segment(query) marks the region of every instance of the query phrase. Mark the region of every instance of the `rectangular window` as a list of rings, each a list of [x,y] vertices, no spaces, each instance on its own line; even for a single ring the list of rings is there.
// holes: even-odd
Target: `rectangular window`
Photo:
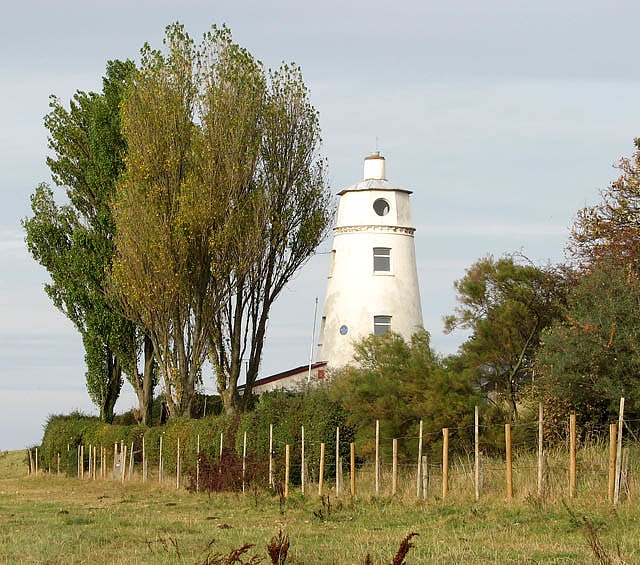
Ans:
[[[378,316],[374,316],[374,335],[379,336],[391,330],[391,316],[381,315]]]
[[[390,248],[385,248],[377,247],[373,249],[373,268],[374,272],[390,272]]]
[[[328,278],[332,277],[333,275],[335,264],[336,251],[332,249],[331,255],[329,273]]]

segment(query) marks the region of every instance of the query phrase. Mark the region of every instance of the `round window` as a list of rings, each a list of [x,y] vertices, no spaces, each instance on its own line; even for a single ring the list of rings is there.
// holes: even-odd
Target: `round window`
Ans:
[[[390,205],[385,199],[379,198],[374,201],[373,206],[375,213],[379,216],[384,216],[388,214],[390,210]]]

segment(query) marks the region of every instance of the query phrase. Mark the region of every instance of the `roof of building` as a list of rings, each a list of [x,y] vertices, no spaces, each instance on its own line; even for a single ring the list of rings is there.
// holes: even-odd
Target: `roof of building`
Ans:
[[[412,191],[400,187],[385,179],[379,179],[374,178],[370,179],[365,179],[342,190],[337,195],[342,195],[347,192],[374,190],[380,190],[404,192],[408,194],[412,194]]]
[[[309,364],[301,366],[256,380],[253,385],[254,387],[274,382],[288,378],[301,373],[308,372],[309,370]],[[311,369],[312,371],[326,366],[326,360],[321,362],[316,362],[311,365]],[[245,385],[243,384],[238,386],[238,389],[242,390]]]

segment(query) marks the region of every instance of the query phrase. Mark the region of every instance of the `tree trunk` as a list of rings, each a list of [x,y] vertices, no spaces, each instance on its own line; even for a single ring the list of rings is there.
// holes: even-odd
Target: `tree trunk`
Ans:
[[[224,409],[226,414],[231,415],[238,413],[242,410],[242,399],[239,394],[237,387],[229,387],[221,392],[221,396],[223,404]]]
[[[142,425],[152,426],[153,389],[154,391],[154,366],[155,360],[153,355],[154,351],[152,342],[149,336],[145,333],[143,346],[144,356],[144,365],[141,386],[136,387],[136,391],[139,404],[139,411]]]
[[[106,394],[101,407],[101,419],[105,422],[112,423],[114,418],[114,409],[122,387],[122,371],[120,363],[117,357],[112,354],[111,350],[107,348],[107,364],[108,378]]]

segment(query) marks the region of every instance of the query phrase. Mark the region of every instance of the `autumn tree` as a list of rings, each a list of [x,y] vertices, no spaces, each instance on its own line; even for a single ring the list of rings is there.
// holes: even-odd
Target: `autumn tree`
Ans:
[[[517,404],[520,387],[532,379],[534,354],[540,343],[540,333],[559,316],[565,293],[565,278],[552,267],[540,268],[525,262],[519,263],[511,255],[495,260],[491,255],[479,260],[470,267],[463,278],[455,282],[458,304],[455,314],[445,317],[445,331],[450,332],[458,328],[470,330],[470,336],[460,347],[460,361],[475,372],[477,382],[488,386],[509,404],[513,416],[517,416]]]
[[[105,271],[110,267],[114,251],[114,222],[109,206],[117,179],[122,171],[126,145],[120,133],[119,106],[125,82],[135,69],[133,62],[112,61],[108,63],[101,93],[77,91],[67,110],[58,98],[52,98],[51,111],[45,118],[52,155],[47,160],[55,184],[65,190],[68,203],[57,205],[52,188],[44,183],[38,186],[31,199],[33,216],[23,221],[28,249],[37,261],[47,269],[52,281],[44,287],[54,303],[74,324],[81,334],[85,351],[87,389],[92,400],[99,408],[102,420],[111,421],[115,404],[121,389],[123,371],[135,385],[139,383],[138,392],[147,384],[146,398],[139,396],[142,405],[151,408],[152,370],[140,373],[137,367],[137,354],[142,338],[136,326],[123,317],[117,303],[108,294],[105,282]]]
[[[569,259],[575,266],[579,276],[578,283],[572,291],[562,317],[543,336],[544,344],[539,353],[537,365],[550,399],[567,410],[574,410],[587,422],[594,424],[603,423],[621,396],[627,397],[629,411],[640,409],[634,390],[638,387],[637,370],[639,358],[638,342],[640,287],[640,140],[635,139],[636,150],[631,158],[623,158],[617,165],[622,174],[601,193],[602,201],[578,211],[567,248]]]
[[[270,308],[289,280],[312,255],[326,234],[332,219],[333,207],[324,179],[324,163],[318,156],[320,131],[317,113],[311,104],[299,67],[284,65],[277,71],[269,74],[256,126],[258,153],[252,180],[259,205],[253,208],[254,220],[245,223],[245,234],[250,233],[257,244],[255,259],[247,269],[232,269],[223,284],[230,297],[216,314],[210,343],[211,359],[218,378],[218,387],[228,413],[247,406],[260,365]],[[243,360],[246,360],[244,395],[242,402],[237,388]]]
[[[631,157],[622,158],[616,167],[621,171],[620,176],[601,192],[602,201],[596,205],[585,207],[579,210],[571,230],[571,235],[567,249],[570,259],[583,270],[587,271],[603,263],[630,266],[635,273],[640,273],[640,139],[635,139],[636,150]]]

